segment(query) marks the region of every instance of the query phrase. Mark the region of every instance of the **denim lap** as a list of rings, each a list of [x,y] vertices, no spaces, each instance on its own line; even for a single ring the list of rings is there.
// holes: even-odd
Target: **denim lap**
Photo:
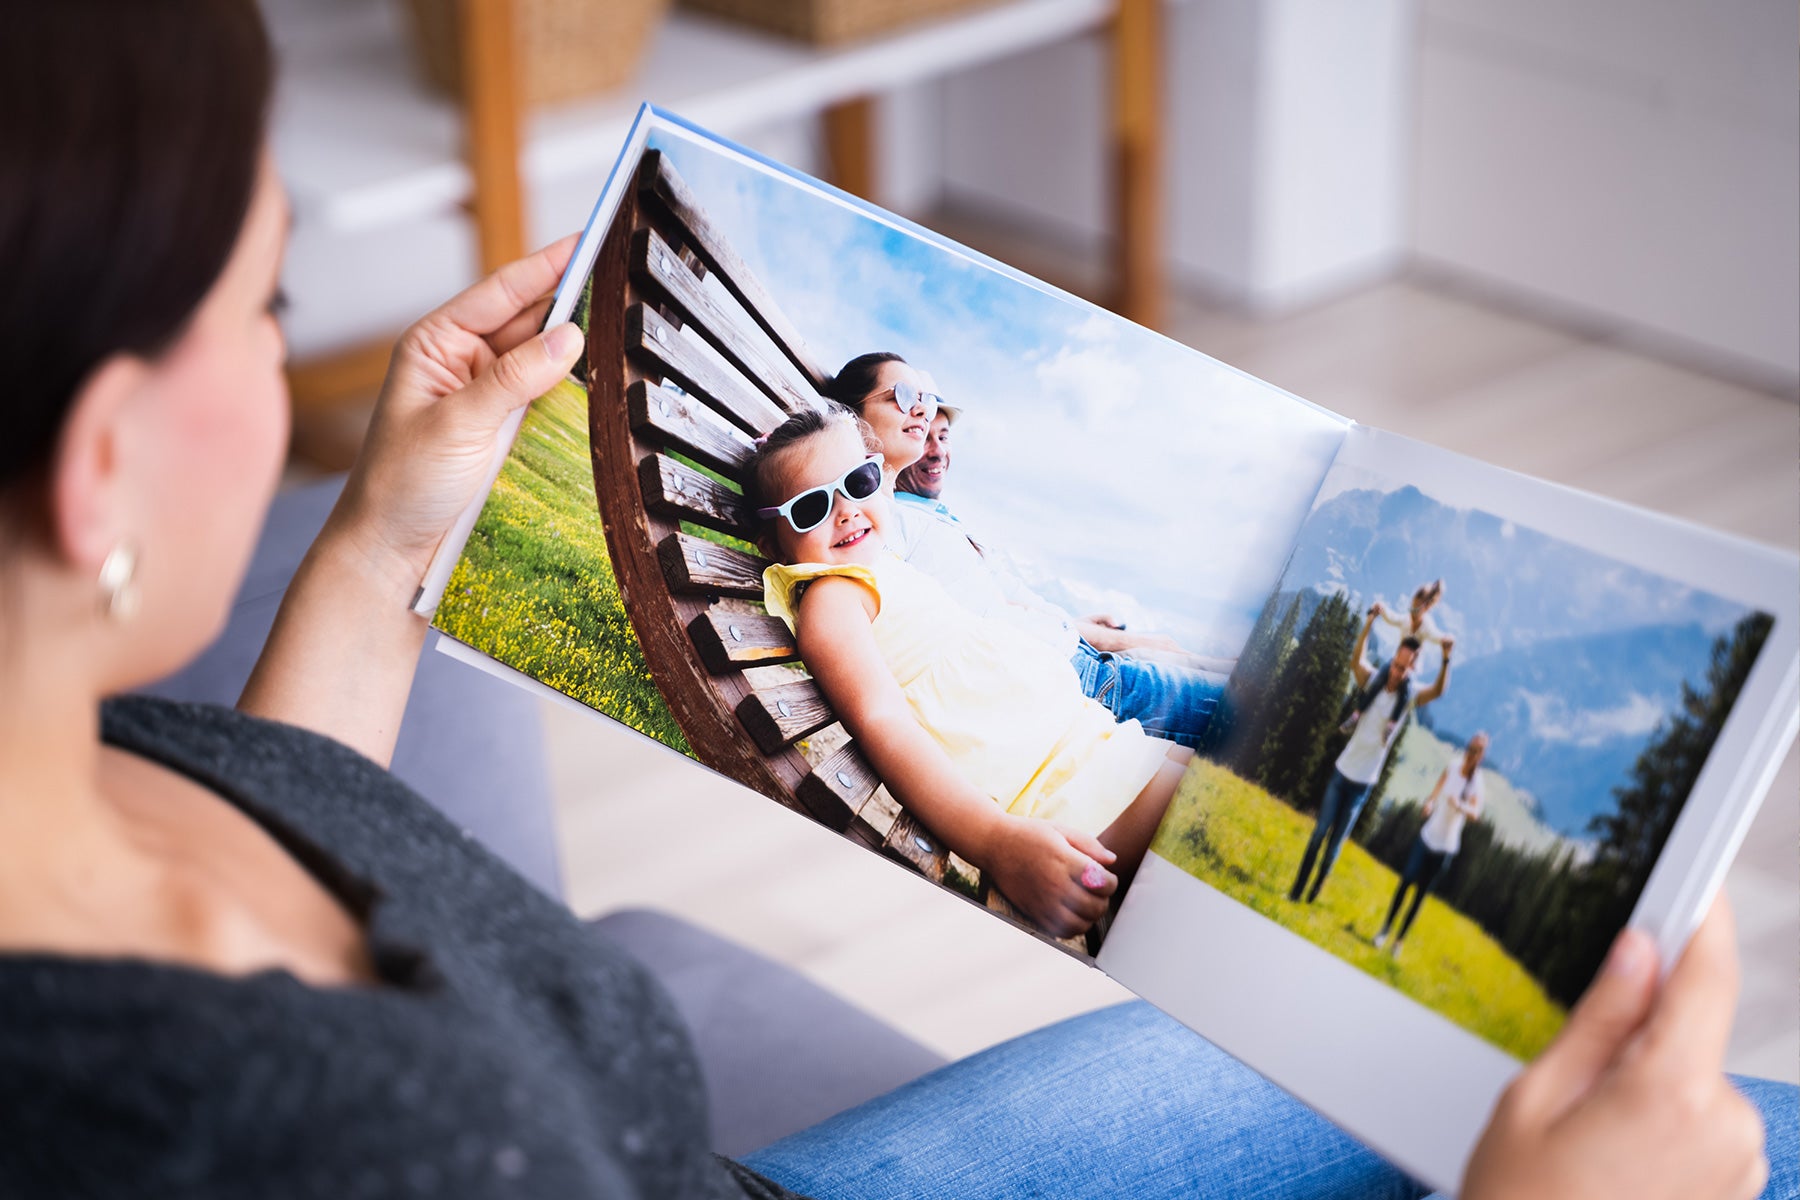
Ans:
[[[1422,1196],[1423,1188],[1370,1150],[1237,1061],[1143,1002],[1132,1002],[1070,1019],[962,1060],[748,1156],[746,1165],[797,1192],[823,1200],[897,1200],[926,1195],[998,1200],[1040,1197],[1220,1198],[1254,1196],[1262,1200],[1355,1200]],[[1767,1080],[1734,1078],[1733,1083],[1763,1114],[1771,1176],[1762,1200],[1793,1200],[1800,1192],[1800,1088]]]
[[[1419,1197],[1423,1189],[1371,1151],[1231,1057],[1148,1005],[1137,1002],[1089,1013],[1008,1042],[943,1069],[751,1155],[745,1164],[794,1191],[824,1200],[897,1200],[901,1197],[948,1196],[1003,1200],[1025,1197],[1197,1197],[1336,1198]]]

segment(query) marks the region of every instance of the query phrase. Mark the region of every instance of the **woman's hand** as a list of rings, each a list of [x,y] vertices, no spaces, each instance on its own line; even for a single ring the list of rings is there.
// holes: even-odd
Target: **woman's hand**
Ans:
[[[568,323],[538,332],[579,237],[573,234],[531,256],[501,268],[409,327],[396,345],[369,434],[327,532],[350,541],[377,570],[393,573],[410,590],[422,580],[439,543],[479,490],[493,464],[498,433],[509,416],[565,378],[584,346],[579,329]]]
[[[1659,992],[1654,947],[1641,931],[1626,930],[1556,1041],[1506,1089],[1470,1162],[1461,1194],[1465,1200],[1551,1200],[1617,1197],[1635,1200],[1748,1200],[1761,1192],[1768,1175],[1760,1116],[1722,1075],[1721,1064],[1735,1006],[1738,970],[1730,909],[1721,897]]]
[[[579,331],[568,324],[537,334],[576,239],[568,238],[535,255],[504,267],[416,323],[397,344],[366,445],[335,509],[290,584],[267,643],[238,704],[244,711],[313,730],[337,739],[381,765],[389,762],[426,633],[426,624],[409,606],[438,545],[484,481],[496,453],[498,432],[509,415],[562,380],[582,349]]]
[[[1042,819],[1005,814],[989,849],[980,865],[1000,891],[1038,927],[1057,938],[1083,933],[1105,913],[1119,879],[1106,869],[1117,857],[1095,839],[1079,831]]]

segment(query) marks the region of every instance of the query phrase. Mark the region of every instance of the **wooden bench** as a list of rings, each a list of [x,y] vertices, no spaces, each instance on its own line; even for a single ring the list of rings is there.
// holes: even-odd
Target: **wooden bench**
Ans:
[[[954,866],[941,841],[893,800],[800,664],[786,625],[762,611],[762,570],[769,564],[752,549],[754,519],[740,493],[754,441],[803,405],[819,403],[818,389],[830,378],[790,322],[710,220],[666,157],[649,150],[596,258],[590,282],[587,376],[592,459],[597,499],[621,596],[651,672],[695,756],[708,766],[942,883]],[[965,876],[961,881],[973,899],[1029,928],[998,891]],[[1063,947],[1085,954],[1082,939],[1069,939]],[[723,287],[727,300],[705,284],[709,276]],[[700,531],[738,541],[729,545]]]

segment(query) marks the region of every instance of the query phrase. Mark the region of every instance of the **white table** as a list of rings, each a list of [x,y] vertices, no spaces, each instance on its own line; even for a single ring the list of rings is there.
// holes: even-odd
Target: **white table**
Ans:
[[[316,359],[385,336],[477,276],[479,257],[466,209],[476,189],[465,158],[462,112],[452,99],[430,92],[420,78],[398,0],[263,0],[281,61],[273,133],[274,148],[294,206],[296,225],[286,282],[291,302],[287,328],[294,359]],[[649,100],[730,138],[849,101],[1110,27],[1115,12],[1140,7],[1153,22],[1154,2],[1102,0],[1011,0],[841,47],[818,48],[676,9],[655,32],[635,80],[608,93],[533,112],[523,120],[519,169],[530,240],[581,225],[640,103]],[[1121,185],[1121,225],[1137,227],[1138,258],[1149,264],[1154,222],[1154,99],[1130,102],[1131,90],[1155,97],[1153,55],[1146,65],[1123,69],[1114,104],[1124,126],[1148,127],[1137,150],[1121,149],[1121,174],[1137,178],[1136,191]]]

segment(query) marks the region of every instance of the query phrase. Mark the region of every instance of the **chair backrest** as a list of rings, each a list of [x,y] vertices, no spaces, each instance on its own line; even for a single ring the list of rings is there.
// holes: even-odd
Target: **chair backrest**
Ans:
[[[810,761],[797,744],[836,732],[831,706],[808,677],[797,671],[760,670],[797,662],[797,649],[784,623],[760,610],[764,559],[753,550],[753,520],[741,492],[754,441],[803,405],[819,403],[818,390],[829,379],[789,320],[699,205],[671,163],[658,151],[648,151],[594,264],[588,367],[591,442],[597,499],[624,605],[659,687],[696,756],[709,766],[870,846],[878,847],[941,880],[947,856],[935,838],[893,802],[852,740],[826,736],[836,747]],[[708,274],[721,284],[729,303],[704,285]]]

